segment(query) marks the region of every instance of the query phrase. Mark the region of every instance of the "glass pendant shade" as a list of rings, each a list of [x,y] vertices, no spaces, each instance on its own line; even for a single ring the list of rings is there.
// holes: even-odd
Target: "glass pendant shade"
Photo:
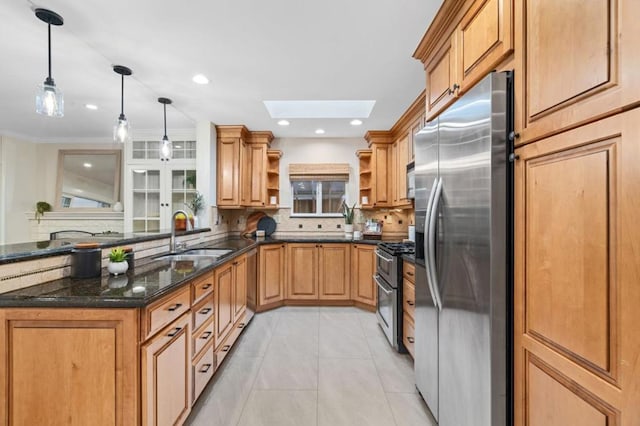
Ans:
[[[165,135],[164,137],[163,135],[161,149],[162,158],[166,159],[170,159],[172,156],[172,144],[167,136]]]
[[[64,100],[62,91],[53,84],[49,84],[45,83],[39,86],[36,96],[36,112],[40,114],[52,117],[62,117],[64,114]]]
[[[118,119],[114,127],[114,132],[113,136],[115,142],[122,143],[126,143],[131,142],[131,132],[130,125],[128,121],[122,114]]]

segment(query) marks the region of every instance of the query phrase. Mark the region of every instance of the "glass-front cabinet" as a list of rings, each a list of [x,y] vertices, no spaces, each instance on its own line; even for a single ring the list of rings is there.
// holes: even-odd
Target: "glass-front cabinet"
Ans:
[[[191,213],[185,205],[192,201],[197,191],[195,150],[196,142],[192,140],[173,141],[173,156],[171,160],[163,160],[159,158],[159,141],[133,141],[129,148],[125,170],[125,203],[124,207],[125,219],[125,232],[146,233],[152,233],[170,229],[171,215],[177,210],[184,210]]]

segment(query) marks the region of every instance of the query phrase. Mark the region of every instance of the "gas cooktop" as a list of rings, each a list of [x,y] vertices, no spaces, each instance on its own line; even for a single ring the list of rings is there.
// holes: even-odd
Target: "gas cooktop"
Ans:
[[[379,248],[393,255],[411,254],[415,254],[415,243],[411,242],[395,243],[388,243],[386,242],[378,244]]]

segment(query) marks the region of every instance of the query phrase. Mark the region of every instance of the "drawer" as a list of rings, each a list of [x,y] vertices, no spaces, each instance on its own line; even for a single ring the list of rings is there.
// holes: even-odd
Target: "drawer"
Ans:
[[[192,375],[193,373],[193,397],[192,404],[194,404],[212,377],[216,369],[214,349],[212,342],[205,349],[200,357],[194,361]]]
[[[193,324],[193,329],[196,330],[209,319],[213,317],[214,310],[214,306],[213,293],[212,295],[207,296],[199,303],[192,308]]]
[[[409,281],[405,279],[403,282],[403,312],[409,315],[413,319],[415,320],[415,285]]]
[[[405,313],[403,316],[403,342],[405,346],[409,352],[411,356],[415,358],[414,351],[414,344],[415,328],[414,323],[410,316]]]
[[[201,350],[210,342],[214,341],[214,321],[211,317],[200,329],[195,331],[192,338],[193,357],[197,358]]]
[[[403,261],[403,278],[412,282],[413,283],[415,283],[415,265],[412,263],[407,261]]]
[[[182,289],[177,291],[145,308],[144,313],[144,337],[148,337],[179,317],[190,309],[190,287],[186,286]]]
[[[245,326],[245,315],[237,322],[229,333],[227,337],[220,347],[216,351],[216,360],[217,364],[216,368],[219,368],[224,359],[230,351],[235,342],[242,332]]]
[[[195,304],[208,294],[212,292],[214,288],[213,283],[213,272],[208,272],[202,276],[195,279],[192,283],[192,303]]]

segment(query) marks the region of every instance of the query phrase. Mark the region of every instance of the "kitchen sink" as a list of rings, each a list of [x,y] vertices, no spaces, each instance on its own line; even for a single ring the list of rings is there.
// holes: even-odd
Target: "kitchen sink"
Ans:
[[[178,253],[176,254],[167,254],[156,257],[155,260],[160,260],[183,261],[195,261],[210,258],[208,259],[214,260],[218,257],[210,255],[209,256],[201,255],[193,255],[185,253]]]
[[[201,256],[220,257],[229,254],[234,250],[228,249],[220,249],[206,248],[204,249],[194,249],[188,250],[182,254],[185,254],[183,255]]]

